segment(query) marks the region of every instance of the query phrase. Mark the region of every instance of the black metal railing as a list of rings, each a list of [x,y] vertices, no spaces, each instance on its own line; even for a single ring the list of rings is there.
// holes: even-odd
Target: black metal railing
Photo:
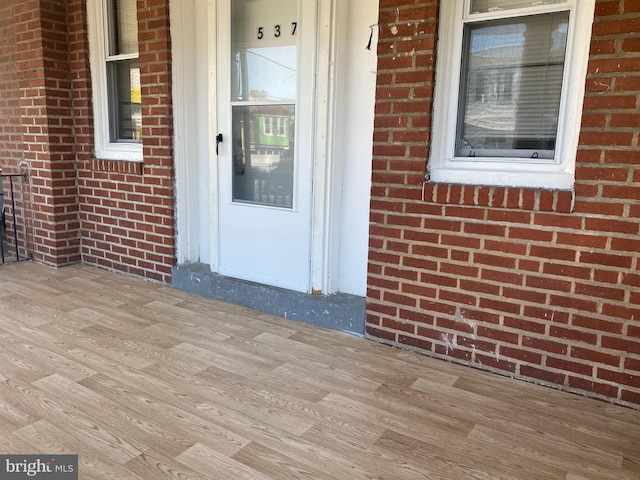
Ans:
[[[27,180],[27,174],[0,174],[0,257],[3,264],[9,260],[16,261],[27,260],[27,255],[20,256],[20,231],[23,231],[22,243],[25,243],[26,237],[26,230],[24,214],[24,199],[21,197],[20,206],[17,205],[16,198],[16,179]],[[5,180],[8,184],[8,197],[5,193]],[[18,210],[22,211],[24,215],[18,215]],[[26,244],[24,249],[26,253]]]

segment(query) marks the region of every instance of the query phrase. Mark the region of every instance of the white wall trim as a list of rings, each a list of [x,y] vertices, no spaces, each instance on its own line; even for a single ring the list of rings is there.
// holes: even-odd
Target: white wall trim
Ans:
[[[333,162],[331,147],[333,140],[332,129],[335,108],[334,77],[335,54],[333,47],[335,41],[334,14],[334,0],[319,0],[317,7],[318,36],[316,41],[315,94],[315,124],[313,190],[311,268],[311,286],[312,292],[329,294],[329,267],[328,262],[332,249],[329,235],[333,227],[331,220],[331,197],[333,190],[332,166]]]
[[[193,146],[195,142],[195,133],[191,114],[195,106],[195,82],[192,74],[194,59],[192,53],[196,40],[191,26],[194,16],[194,0],[171,0],[170,4],[172,48],[172,91],[174,118],[174,164],[176,180],[176,230],[177,258],[178,264],[198,260],[198,239],[195,219],[198,214],[198,202],[197,189],[191,188],[197,180],[197,166]]]
[[[332,0],[332,6],[329,68],[328,125],[327,149],[328,155],[327,176],[330,180],[327,184],[327,191],[325,227],[326,233],[324,241],[324,278],[323,291],[330,295],[340,290],[340,266],[342,259],[341,245],[342,227],[344,168],[345,156],[340,154],[344,144],[345,131],[347,127],[344,120],[344,116],[347,101],[345,76],[347,53],[347,23],[349,6],[347,2]]]

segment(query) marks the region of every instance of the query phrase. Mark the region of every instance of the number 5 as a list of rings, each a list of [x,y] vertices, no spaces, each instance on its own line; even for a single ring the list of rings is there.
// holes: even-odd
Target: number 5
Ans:
[[[263,27],[259,27],[258,30],[257,39],[259,40],[263,39],[264,35],[264,32]]]

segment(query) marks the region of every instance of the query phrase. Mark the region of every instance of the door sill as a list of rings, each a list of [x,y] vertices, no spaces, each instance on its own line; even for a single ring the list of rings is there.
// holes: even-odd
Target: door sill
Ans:
[[[312,295],[227,277],[211,272],[207,264],[198,263],[174,266],[172,276],[172,287],[180,290],[233,304],[239,305],[259,311],[310,324],[359,336],[364,336],[365,318],[365,297],[339,293],[325,296],[319,295]]]

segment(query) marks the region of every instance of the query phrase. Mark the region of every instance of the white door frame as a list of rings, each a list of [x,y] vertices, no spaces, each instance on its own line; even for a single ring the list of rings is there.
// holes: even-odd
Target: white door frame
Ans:
[[[314,185],[322,188],[314,188],[312,223],[311,270],[311,282],[312,294],[328,294],[336,292],[339,268],[331,268],[339,264],[339,235],[335,236],[331,234],[339,232],[339,222],[334,220],[339,219],[340,203],[333,197],[334,187],[339,185],[341,191],[342,177],[336,170],[334,158],[334,113],[336,109],[336,96],[337,88],[336,69],[338,29],[337,20],[347,15],[337,15],[337,9],[346,12],[346,0],[318,0],[318,31],[316,65],[316,121]]]

